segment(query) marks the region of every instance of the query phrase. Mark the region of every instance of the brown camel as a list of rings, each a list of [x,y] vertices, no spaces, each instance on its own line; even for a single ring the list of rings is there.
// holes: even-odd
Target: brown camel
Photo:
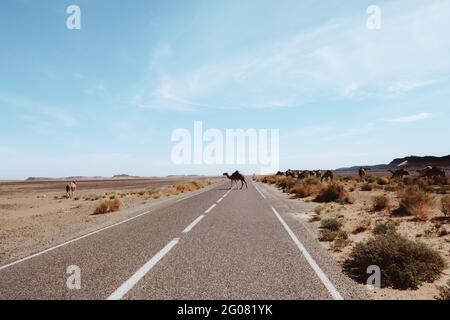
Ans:
[[[428,166],[421,170],[417,170],[418,173],[419,171],[420,177],[419,175],[420,178],[424,177],[429,178],[445,178],[446,176],[446,175],[445,171],[435,166],[432,167]]]
[[[366,174],[367,176],[367,171],[371,169],[370,168],[366,168],[362,167],[360,169],[359,167],[358,173],[361,180],[365,180]]]
[[[247,189],[248,188],[245,178],[239,171],[235,171],[231,176],[227,173],[223,173],[223,176],[226,176],[229,180],[230,178],[231,182],[230,189],[231,189],[233,185],[233,181],[236,182],[236,185],[237,187],[238,181],[241,181],[241,188],[242,190],[244,183]]]
[[[395,171],[389,170],[388,171],[392,174],[392,178],[398,178],[403,179],[404,177],[409,175],[409,172],[406,170],[402,168]]]
[[[73,181],[66,185],[66,194],[67,198],[73,198],[74,194],[76,190],[77,185],[75,181]]]
[[[321,181],[325,180],[326,182],[329,178],[332,182],[334,177],[334,176],[332,171],[328,170],[322,175],[321,180]]]

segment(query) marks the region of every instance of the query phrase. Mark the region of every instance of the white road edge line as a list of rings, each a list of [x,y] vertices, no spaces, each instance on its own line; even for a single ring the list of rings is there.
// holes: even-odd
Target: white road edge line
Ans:
[[[331,295],[334,300],[344,300],[344,299],[328,278],[315,261],[293,232],[287,224],[282,218],[273,206],[272,209],[278,219],[292,239],[298,248],[317,275]]]
[[[152,210],[151,210],[144,212],[128,219],[119,222],[99,229],[97,230],[76,238],[60,244],[42,251],[24,258],[18,260],[8,264],[0,267],[0,271],[7,268],[25,261],[36,257],[54,250],[69,244],[90,236],[108,229],[122,224],[133,220],[152,212]]]
[[[223,197],[221,198],[215,202],[218,204],[224,199]]]
[[[255,188],[264,199],[266,199],[266,197],[259,188],[256,184],[253,184]]]
[[[183,233],[187,233],[191,231],[195,226],[197,224],[206,216],[204,215],[199,216],[197,219],[196,219],[187,227],[181,232]]]
[[[212,211],[217,205],[218,204],[213,204],[212,206],[205,211],[205,215],[206,214]]]
[[[180,238],[175,238],[153,257],[146,263],[134,274],[113,293],[106,300],[119,300],[131,290],[138,281],[146,275],[148,271],[149,271],[177,244]]]

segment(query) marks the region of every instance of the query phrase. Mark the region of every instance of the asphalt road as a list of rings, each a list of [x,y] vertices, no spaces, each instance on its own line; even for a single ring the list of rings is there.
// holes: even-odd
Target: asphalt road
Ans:
[[[133,219],[107,228],[13,264],[0,267],[0,299],[351,299],[366,298],[364,291],[340,273],[339,268],[315,239],[302,227],[300,222],[291,219],[263,190],[249,182],[248,189],[230,191],[228,182],[191,197],[170,201],[159,207],[150,209],[140,208]],[[69,288],[66,282],[73,285],[74,274],[66,271],[69,266],[80,267],[80,289]]]

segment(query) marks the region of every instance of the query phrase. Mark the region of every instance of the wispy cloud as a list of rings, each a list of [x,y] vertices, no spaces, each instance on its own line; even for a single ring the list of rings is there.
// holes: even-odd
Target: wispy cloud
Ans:
[[[17,97],[8,95],[0,94],[0,99],[1,107],[9,107],[20,108],[28,113],[27,119],[36,120],[33,115],[43,115],[48,118],[53,120],[53,121],[66,127],[70,127],[74,126],[77,122],[76,118],[65,110],[63,107],[59,107],[53,106],[39,102],[29,100],[21,97]]]
[[[403,116],[399,117],[390,119],[387,119],[388,122],[397,123],[408,123],[415,122],[428,119],[432,117],[432,114],[424,112],[418,114]]]
[[[448,59],[450,48],[446,31],[450,26],[447,13],[450,9],[450,1],[431,1],[425,4],[417,2],[413,6],[407,0],[384,4],[383,26],[380,31],[369,31],[365,25],[365,11],[361,10],[361,15],[336,19],[305,32],[288,35],[282,40],[211,60],[206,59],[200,65],[194,64],[180,71],[166,70],[159,57],[173,54],[173,60],[184,56],[182,52],[173,52],[169,44],[159,47],[152,53],[152,64],[157,64],[161,74],[159,83],[143,83],[142,105],[152,108],[188,109],[193,108],[246,108],[265,107],[276,108],[302,105],[310,101],[328,101],[336,99],[351,99],[396,98],[422,88],[447,81],[436,81],[436,76],[450,72],[450,63]],[[189,55],[202,54],[193,46]],[[270,103],[270,101],[280,101],[283,103]]]

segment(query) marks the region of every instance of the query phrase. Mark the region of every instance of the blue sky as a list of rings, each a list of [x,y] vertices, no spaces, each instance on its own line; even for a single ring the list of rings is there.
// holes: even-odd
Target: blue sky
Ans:
[[[227,168],[212,166],[176,166],[170,162],[172,131],[177,128],[192,129],[194,120],[201,120],[206,128],[280,129],[280,168],[335,168],[349,165],[386,163],[396,157],[411,155],[444,155],[450,153],[450,81],[450,0],[352,1],[249,0],[243,1],[122,1],[2,0],[0,11],[0,179],[19,179],[31,176],[111,175],[122,173],[141,175],[196,174],[216,174]],[[81,7],[82,30],[68,30],[66,9],[71,3]],[[372,4],[380,5],[382,30],[368,30],[366,8]]]

